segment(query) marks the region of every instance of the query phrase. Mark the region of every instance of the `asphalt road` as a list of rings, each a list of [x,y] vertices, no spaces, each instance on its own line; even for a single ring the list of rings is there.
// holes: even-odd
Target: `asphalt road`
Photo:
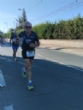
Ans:
[[[10,46],[6,45],[4,45],[4,46],[0,48],[0,52],[2,56],[0,56],[0,67],[1,73],[0,78],[0,82],[3,87],[0,87],[0,110],[83,110],[83,57],[75,55],[59,52],[55,50],[53,50],[38,48],[36,50],[36,54],[32,70],[33,74],[33,78],[32,76],[34,87],[36,88],[32,91],[29,91],[27,88],[27,78],[22,78],[21,72],[23,65],[24,67],[24,62],[22,58],[21,57],[21,51],[20,47],[17,54],[18,60],[18,62],[15,62],[12,56],[12,50]]]

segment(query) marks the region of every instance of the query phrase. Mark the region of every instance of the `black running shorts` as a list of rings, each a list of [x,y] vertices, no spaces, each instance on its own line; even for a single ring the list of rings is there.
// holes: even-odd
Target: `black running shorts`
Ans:
[[[34,57],[35,56],[31,57],[27,57],[26,52],[25,50],[22,50],[22,58],[25,59],[32,59],[33,61]],[[34,51],[35,53],[35,50]]]

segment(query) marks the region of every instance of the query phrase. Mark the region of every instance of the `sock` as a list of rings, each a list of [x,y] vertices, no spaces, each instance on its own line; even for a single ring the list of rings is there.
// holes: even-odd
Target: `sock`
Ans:
[[[26,72],[26,68],[24,67],[23,66],[22,70],[25,74]]]
[[[26,73],[26,69],[24,69],[25,74]]]
[[[29,84],[30,83],[33,81],[29,80]]]

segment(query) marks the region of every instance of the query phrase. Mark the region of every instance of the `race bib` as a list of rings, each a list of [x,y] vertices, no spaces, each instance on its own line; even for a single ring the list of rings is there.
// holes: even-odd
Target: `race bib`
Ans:
[[[34,57],[35,53],[34,51],[27,51],[26,54],[27,57]]]
[[[13,42],[16,42],[16,39],[12,39]]]

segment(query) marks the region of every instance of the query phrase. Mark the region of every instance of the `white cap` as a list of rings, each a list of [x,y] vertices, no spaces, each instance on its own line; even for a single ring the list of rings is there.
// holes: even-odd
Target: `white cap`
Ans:
[[[17,34],[17,31],[15,29],[13,33],[16,34]]]
[[[25,25],[30,24],[32,27],[32,24],[28,21],[26,22],[25,22],[24,26],[27,26]]]

